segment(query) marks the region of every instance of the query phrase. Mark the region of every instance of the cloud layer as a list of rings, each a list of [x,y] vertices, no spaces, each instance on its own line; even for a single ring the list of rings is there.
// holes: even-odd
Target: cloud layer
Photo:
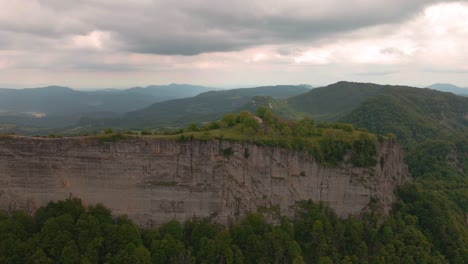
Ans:
[[[458,2],[393,0],[389,1],[357,0],[343,1],[339,0],[319,1],[295,0],[289,1],[265,0],[253,1],[241,0],[235,1],[195,0],[191,1],[113,0],[84,0],[78,1],[44,0],[12,1],[0,0],[0,84],[35,85],[55,83],[84,87],[120,86],[167,82],[184,82],[217,85],[284,83],[327,83],[342,79],[417,84],[427,82],[425,74],[437,75],[444,81],[462,82],[460,72],[468,71],[468,55],[462,45],[468,41],[468,5],[463,1]]]

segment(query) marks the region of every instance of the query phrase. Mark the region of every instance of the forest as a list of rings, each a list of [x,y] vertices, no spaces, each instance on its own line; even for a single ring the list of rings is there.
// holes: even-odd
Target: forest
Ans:
[[[275,216],[267,210],[247,215],[238,222],[225,226],[214,223],[207,219],[193,219],[184,223],[172,221],[157,228],[139,228],[124,216],[114,218],[109,209],[99,204],[85,207],[79,198],[72,198],[62,201],[49,203],[46,207],[41,208],[32,216],[22,212],[0,213],[0,262],[5,263],[281,263],[464,263],[468,256],[466,227],[460,224],[461,216],[455,207],[446,207],[452,203],[441,196],[413,185],[407,185],[398,190],[398,200],[389,216],[382,216],[377,199],[369,203],[369,210],[359,218],[349,217],[345,219],[338,218],[326,205],[309,201],[303,201],[296,204],[294,218]]]

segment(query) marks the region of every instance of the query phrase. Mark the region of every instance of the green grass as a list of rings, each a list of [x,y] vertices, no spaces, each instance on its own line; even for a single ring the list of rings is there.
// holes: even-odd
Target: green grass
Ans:
[[[135,136],[121,133],[103,133],[101,134],[94,135],[92,136],[98,139],[100,143],[112,142],[116,142],[116,141],[129,139]]]
[[[0,140],[6,139],[10,139],[14,137],[14,134],[6,133],[0,133]]]

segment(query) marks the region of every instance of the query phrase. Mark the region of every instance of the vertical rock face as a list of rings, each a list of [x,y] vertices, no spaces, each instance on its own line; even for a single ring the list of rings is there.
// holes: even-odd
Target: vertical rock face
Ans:
[[[138,138],[116,142],[100,143],[97,139],[79,138],[44,139],[21,137],[0,139],[0,210],[27,210],[31,212],[51,201],[66,199],[71,196],[80,198],[87,204],[101,203],[110,208],[116,215],[126,214],[139,225],[143,227],[161,224],[172,219],[184,220],[194,217],[210,217],[222,223],[233,221],[248,211],[255,211],[261,207],[278,206],[283,214],[291,214],[290,206],[301,200],[323,201],[341,216],[359,215],[373,197],[378,198],[386,211],[394,200],[393,189],[411,178],[403,159],[403,151],[397,143],[385,142],[378,146],[376,166],[371,168],[327,167],[320,165],[306,153],[278,148],[257,146],[252,144],[212,140],[207,142],[197,141],[180,142],[143,138]]]

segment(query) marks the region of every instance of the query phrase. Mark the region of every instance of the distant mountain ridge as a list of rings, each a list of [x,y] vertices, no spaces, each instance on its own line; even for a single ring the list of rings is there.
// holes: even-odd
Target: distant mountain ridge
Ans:
[[[436,83],[425,87],[432,89],[445,92],[450,92],[456,94],[462,95],[464,96],[468,96],[468,88],[465,88],[457,86],[452,84],[446,83]]]
[[[156,103],[143,109],[126,113],[122,118],[99,119],[85,118],[80,123],[81,126],[103,126],[133,128],[138,128],[147,127],[151,128],[158,127],[172,127],[183,126],[192,123],[210,122],[220,118],[226,113],[239,110],[255,96],[269,96],[273,98],[285,98],[305,93],[312,88],[306,85],[279,85],[277,86],[267,86],[251,88],[244,88],[225,90],[211,91],[203,93],[193,97],[170,100]]]
[[[68,87],[54,86],[50,86],[38,88],[14,89],[0,89],[0,123],[14,123],[26,126],[35,126],[60,127],[74,124],[85,114],[97,116],[114,116],[146,107],[156,102],[179,98],[190,97],[203,92],[214,90],[214,88],[199,86],[180,84],[172,84],[168,85],[154,85],[146,87],[137,87],[124,90],[112,90],[82,91],[74,90]],[[34,114],[44,115],[39,121]]]
[[[214,90],[214,88],[199,86],[180,84],[171,84],[169,85],[153,85],[145,87],[136,87],[123,90],[110,90],[82,91],[60,86],[51,86],[36,88],[14,89],[0,89],[0,110],[6,111],[29,112],[27,111],[42,112],[46,114],[55,114],[58,107],[61,113],[77,113],[97,111],[109,111],[123,113],[145,107],[155,102],[178,98],[189,97],[208,91]]]

